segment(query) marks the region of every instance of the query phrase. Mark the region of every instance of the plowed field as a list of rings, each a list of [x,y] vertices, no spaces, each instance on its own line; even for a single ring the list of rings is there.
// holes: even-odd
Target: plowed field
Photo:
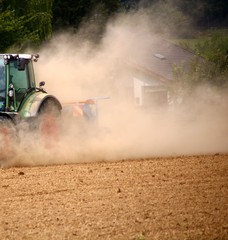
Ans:
[[[0,239],[89,239],[159,239],[163,240],[178,239],[219,239],[228,240],[228,155],[221,155],[217,154],[208,156],[189,156],[130,160],[114,162],[100,162],[79,164],[13,168],[0,169]]]

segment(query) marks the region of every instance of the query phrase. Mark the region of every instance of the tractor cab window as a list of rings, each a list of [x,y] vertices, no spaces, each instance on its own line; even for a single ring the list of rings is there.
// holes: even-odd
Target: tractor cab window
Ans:
[[[10,62],[10,83],[13,83],[14,87],[17,93],[18,91],[23,92],[25,93],[29,86],[27,74],[27,70],[25,67],[25,70],[21,70],[19,71],[17,67],[17,60]]]
[[[17,60],[10,62],[10,78],[9,83],[12,83],[14,87],[15,91],[16,100],[17,102],[17,107],[20,104],[28,89],[31,88],[35,87],[34,77],[29,74],[31,72],[32,72],[30,68],[31,68],[31,63],[29,62],[26,63],[24,69],[18,69],[18,64]]]
[[[5,100],[5,96],[6,92],[5,87],[6,87],[5,80],[6,82],[5,75],[5,67],[4,62],[2,58],[0,58],[0,111],[3,110],[4,110]]]

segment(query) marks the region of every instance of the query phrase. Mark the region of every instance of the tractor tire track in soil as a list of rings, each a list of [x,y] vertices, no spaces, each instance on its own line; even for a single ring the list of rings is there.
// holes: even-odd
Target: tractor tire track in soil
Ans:
[[[221,155],[217,154],[206,156],[191,156],[143,159],[114,162],[103,162],[33,167],[0,169],[0,239],[115,239],[159,239],[163,240],[174,239],[228,239],[228,155]]]

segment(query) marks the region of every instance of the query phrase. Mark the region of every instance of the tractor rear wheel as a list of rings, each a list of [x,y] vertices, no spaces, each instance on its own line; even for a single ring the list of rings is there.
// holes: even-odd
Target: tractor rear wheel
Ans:
[[[60,127],[60,120],[61,112],[60,107],[56,104],[54,100],[50,99],[42,103],[39,113],[39,130],[41,138],[42,143],[44,144],[45,148],[52,148],[56,143],[59,139]]]

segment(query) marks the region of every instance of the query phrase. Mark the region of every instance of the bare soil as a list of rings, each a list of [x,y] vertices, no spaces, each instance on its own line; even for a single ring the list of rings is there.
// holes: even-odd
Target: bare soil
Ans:
[[[110,162],[82,163],[78,164],[0,169],[0,239],[115,239],[159,239],[163,240],[178,239],[211,239],[224,240],[228,238],[228,155],[221,155],[220,154],[207,156],[190,156],[144,159]]]

